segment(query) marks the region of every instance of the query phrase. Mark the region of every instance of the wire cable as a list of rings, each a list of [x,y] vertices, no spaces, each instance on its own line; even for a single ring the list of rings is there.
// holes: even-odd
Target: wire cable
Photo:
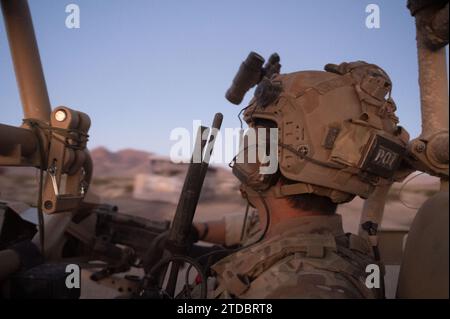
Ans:
[[[178,255],[175,255],[164,258],[153,266],[149,272],[148,276],[151,278],[156,278],[160,274],[156,272],[160,271],[167,263],[167,265],[171,262],[182,262],[187,263],[195,267],[197,271],[201,278],[200,287],[201,291],[200,292],[200,298],[205,299],[207,295],[207,285],[206,276],[200,264],[196,260],[192,258],[187,256]]]
[[[401,196],[403,191],[406,186],[406,185],[419,176],[425,174],[425,172],[421,172],[411,177],[403,183],[399,190],[398,195],[399,201],[406,207],[410,209],[414,209],[416,210],[420,208],[420,207],[409,206],[402,198]]]
[[[237,116],[240,123],[240,128],[243,129],[243,122],[241,116],[243,112],[249,108],[252,104],[249,104],[249,105],[241,109]]]
[[[247,201],[246,212],[245,210],[244,220],[241,232],[240,241],[242,242],[244,238],[245,233],[247,225],[248,214],[249,212],[250,205]]]
[[[271,219],[270,218],[270,211],[266,201],[262,195],[258,192],[260,200],[263,204],[266,216],[266,221],[264,229],[260,237],[254,242],[248,245],[233,249],[227,249],[225,248],[212,251],[205,254],[197,257],[195,261],[199,267],[201,267],[200,262],[204,258],[212,256],[219,253],[229,253],[227,254],[235,253],[249,247],[254,245],[262,241],[265,237],[267,233],[270,226]],[[207,279],[208,270],[211,265],[211,261],[208,261],[204,267],[204,270],[197,268],[197,270],[201,277],[202,282]],[[195,263],[190,263],[186,271],[185,278],[185,286],[189,287],[189,277],[191,270],[194,265],[195,268]],[[246,210],[244,225],[248,215],[249,205],[248,203]],[[154,266],[148,274],[152,273]],[[188,296],[191,294],[188,292]]]

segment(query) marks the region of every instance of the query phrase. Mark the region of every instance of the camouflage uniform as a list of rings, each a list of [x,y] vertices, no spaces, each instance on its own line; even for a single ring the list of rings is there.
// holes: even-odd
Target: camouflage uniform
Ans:
[[[367,265],[375,263],[366,240],[352,234],[344,234],[340,214],[330,216],[306,216],[288,219],[276,225],[264,240],[241,250],[217,262],[212,268],[217,280],[217,287],[209,297],[216,298],[366,298],[376,298],[381,296],[379,290],[366,288],[365,281],[366,275],[365,270]]]

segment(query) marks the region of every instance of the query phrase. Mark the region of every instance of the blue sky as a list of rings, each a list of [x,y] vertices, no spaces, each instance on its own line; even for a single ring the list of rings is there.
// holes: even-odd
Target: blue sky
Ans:
[[[300,70],[321,69],[327,63],[339,63],[344,61],[365,60],[379,65],[385,69],[393,80],[393,96],[396,101],[401,124],[415,137],[420,131],[419,96],[414,21],[402,0],[367,1],[347,0],[338,1],[328,0],[283,1],[247,0],[216,1],[200,0],[177,1],[109,0],[81,0],[75,1],[29,0],[52,106],[65,105],[89,114],[92,121],[90,147],[105,146],[113,150],[131,147],[167,155],[173,142],[169,140],[171,130],[176,127],[185,127],[192,130],[192,119],[209,124],[215,112],[223,112],[225,127],[238,127],[237,113],[240,109],[225,100],[224,95],[241,61],[253,50],[266,57],[277,51],[281,57],[282,71],[286,73]],[[21,123],[22,114],[2,18],[0,18],[0,122],[15,125]],[[65,6],[71,2],[79,5],[81,12],[81,29],[69,29],[65,27]],[[366,7],[370,2],[380,6],[381,29],[369,29],[365,27]]]

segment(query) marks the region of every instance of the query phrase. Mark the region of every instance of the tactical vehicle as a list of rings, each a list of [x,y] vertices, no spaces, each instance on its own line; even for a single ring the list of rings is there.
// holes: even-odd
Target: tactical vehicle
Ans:
[[[20,297],[79,298],[79,291],[65,289],[66,265],[76,263],[88,271],[92,280],[113,287],[123,294],[141,297],[174,297],[178,271],[185,262],[202,273],[199,263],[185,254],[191,246],[189,234],[203,181],[207,170],[216,130],[220,128],[222,115],[216,113],[208,140],[197,143],[196,149],[202,161],[191,160],[173,222],[158,222],[123,214],[116,207],[106,204],[90,203],[87,199],[93,168],[87,145],[90,120],[88,115],[65,106],[51,108],[27,0],[0,0],[23,109],[24,121],[20,127],[0,124],[0,166],[34,167],[39,170],[38,203],[25,214],[18,214],[14,206],[6,202],[0,203],[0,282],[5,297]],[[381,260],[390,265],[400,265],[396,298],[448,298],[448,243],[448,166],[449,162],[448,117],[448,81],[446,55],[448,40],[448,1],[409,0],[408,7],[416,22],[422,128],[422,133],[410,141],[405,155],[413,170],[421,171],[440,178],[441,190],[420,207],[409,231],[367,228],[362,225],[381,225],[389,187],[379,187],[365,202],[361,215],[360,232],[379,247]],[[23,270],[17,251],[11,248],[24,241],[33,241],[46,259]],[[226,95],[238,104],[247,90],[257,83],[252,75],[237,77],[234,85]],[[168,282],[161,289],[163,274],[169,269]],[[186,290],[177,295],[188,298],[190,292]],[[22,257],[34,254],[24,248]],[[130,270],[144,270],[136,275],[130,275]],[[208,132],[209,128],[201,127],[199,133]],[[24,216],[31,214],[37,217],[33,220]],[[204,285],[200,296],[205,297]],[[245,64],[240,71],[245,72]]]

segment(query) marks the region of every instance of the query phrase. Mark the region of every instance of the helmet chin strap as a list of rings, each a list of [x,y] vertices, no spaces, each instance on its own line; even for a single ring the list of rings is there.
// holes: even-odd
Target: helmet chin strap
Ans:
[[[265,211],[266,219],[264,230],[261,235],[256,242],[255,242],[251,245],[258,243],[263,240],[267,233],[269,229],[271,220],[270,211],[269,207],[265,198],[272,193],[269,191],[274,187],[272,187],[268,190],[263,192],[259,192],[254,190],[250,187],[244,184],[242,184],[241,189],[242,187],[242,191],[246,194],[246,198],[248,202],[251,206],[255,206],[250,202],[250,197],[256,198],[260,199]]]

